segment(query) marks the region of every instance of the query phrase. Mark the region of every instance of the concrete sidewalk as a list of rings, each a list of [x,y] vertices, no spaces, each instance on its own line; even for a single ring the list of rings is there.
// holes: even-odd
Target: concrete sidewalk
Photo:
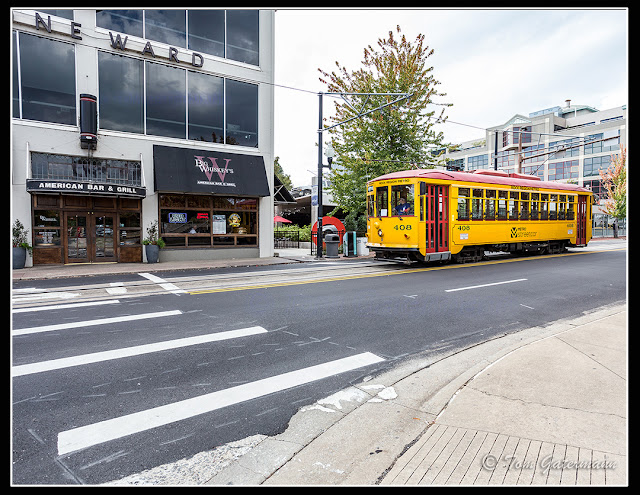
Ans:
[[[364,382],[304,409],[294,416],[287,431],[275,437],[266,437],[258,445],[212,477],[207,484],[218,485],[495,485],[624,485],[628,484],[627,439],[627,304],[607,307],[575,319],[557,322],[545,328],[533,328],[477,345],[452,355],[417,359],[380,377]]]
[[[13,281],[28,280],[86,277],[90,276],[145,272],[154,273],[166,271],[193,270],[200,270],[220,268],[229,268],[276,265],[316,261],[323,263],[337,260],[325,257],[319,260],[310,254],[309,249],[284,249],[276,251],[277,256],[262,258],[245,258],[213,260],[168,261],[156,263],[90,263],[37,265],[11,271]],[[362,258],[346,258],[341,255],[338,260],[364,259]]]

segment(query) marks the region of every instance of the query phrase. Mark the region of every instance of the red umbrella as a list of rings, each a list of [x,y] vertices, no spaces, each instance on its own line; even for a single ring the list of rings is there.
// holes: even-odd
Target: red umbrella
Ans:
[[[291,221],[283,217],[277,215],[275,216],[274,217],[274,222],[292,223]]]

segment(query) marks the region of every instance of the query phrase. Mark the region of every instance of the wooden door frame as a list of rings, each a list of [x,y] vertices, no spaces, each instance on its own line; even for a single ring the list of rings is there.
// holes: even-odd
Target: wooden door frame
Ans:
[[[63,256],[65,264],[82,263],[117,262],[118,258],[116,231],[116,224],[118,220],[118,213],[116,212],[97,210],[98,211],[75,210],[63,211],[64,220],[63,229],[64,240],[63,238]],[[82,216],[87,218],[86,228],[86,241],[87,257],[76,260],[68,257],[68,242],[69,238],[68,231],[68,217],[73,217]],[[95,229],[96,227],[95,218],[105,216],[111,216],[113,219],[113,257],[99,260],[96,257],[96,240]]]

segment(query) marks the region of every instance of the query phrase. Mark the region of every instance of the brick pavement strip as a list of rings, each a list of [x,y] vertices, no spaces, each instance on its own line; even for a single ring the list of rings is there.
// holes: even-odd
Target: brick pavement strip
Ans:
[[[434,423],[425,432],[398,460],[381,481],[380,485],[613,485],[626,482],[626,457],[563,444],[559,444]]]

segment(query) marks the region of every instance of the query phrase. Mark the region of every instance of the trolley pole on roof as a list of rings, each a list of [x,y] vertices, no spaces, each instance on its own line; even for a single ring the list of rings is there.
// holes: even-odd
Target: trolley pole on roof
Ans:
[[[379,110],[409,98],[414,94],[412,93],[345,93],[341,92],[331,93],[327,93],[319,92],[319,107],[318,136],[318,163],[317,186],[317,209],[318,213],[316,242],[317,241],[316,259],[322,259],[322,228],[323,200],[322,196],[323,170],[323,142],[322,138],[323,132]],[[323,129],[323,94],[332,95],[340,95],[348,106],[355,111],[357,115],[346,120]],[[385,96],[398,96],[395,100],[365,112],[364,108],[372,95]],[[359,109],[351,102],[345,96],[366,96],[366,99]],[[327,155],[329,163],[328,168],[330,168],[333,156],[333,154]]]

